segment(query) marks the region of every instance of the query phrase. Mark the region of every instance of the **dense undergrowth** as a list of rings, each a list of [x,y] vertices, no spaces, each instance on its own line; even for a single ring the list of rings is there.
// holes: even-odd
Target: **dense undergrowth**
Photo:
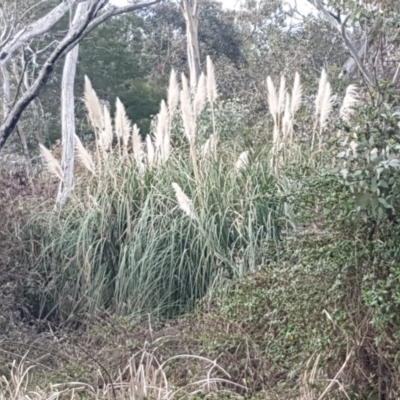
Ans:
[[[233,137],[218,141],[218,158],[213,151],[205,158],[195,142],[193,125],[201,120],[196,101],[190,104],[192,115],[173,125],[173,111],[163,125],[159,115],[153,145],[163,150],[166,136],[175,144],[150,163],[151,139],[147,139],[147,159],[139,147],[129,152],[122,134],[109,141],[110,154],[94,160],[80,149],[87,169],[79,174],[69,203],[60,209],[49,203],[25,220],[15,252],[27,275],[15,286],[37,336],[30,331],[22,335],[11,329],[3,334],[2,364],[24,354],[23,363],[5,371],[0,392],[4,399],[18,386],[19,399],[37,385],[43,389],[40,399],[51,393],[59,398],[168,398],[212,396],[219,398],[363,398],[396,399],[399,395],[400,288],[398,205],[398,146],[395,136],[385,140],[368,121],[373,117],[389,119],[372,107],[360,108],[350,126],[350,113],[329,131],[324,117],[319,115],[314,127],[308,126],[309,134],[297,132],[293,114],[290,120],[284,111],[271,112],[274,121],[272,138],[259,135],[241,142],[256,144],[252,149],[239,148]],[[212,96],[201,117],[210,122],[202,130],[218,137]],[[29,373],[30,383],[25,386],[24,364],[37,366]],[[391,111],[393,125],[398,124],[394,102]],[[330,90],[326,106],[332,112]],[[49,387],[59,381],[63,386]],[[8,259],[0,266],[7,269]]]

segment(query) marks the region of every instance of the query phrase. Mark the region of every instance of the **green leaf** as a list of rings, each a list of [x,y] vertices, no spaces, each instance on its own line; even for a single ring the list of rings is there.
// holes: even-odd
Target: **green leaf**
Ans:
[[[387,184],[386,180],[380,179],[382,180],[379,180],[378,184],[380,187],[388,189],[389,187],[388,182]]]
[[[373,192],[377,192],[378,188],[378,185],[376,176],[374,176],[373,178],[372,176],[370,190]]]
[[[387,209],[392,209],[393,207],[386,201],[387,200],[381,197],[379,197],[378,200],[378,202],[382,205]]]
[[[392,159],[388,162],[388,164],[389,166],[396,169],[400,169],[400,160],[396,158]]]
[[[369,201],[370,197],[370,195],[366,193],[362,192],[360,193],[356,193],[355,196],[355,204],[360,207],[365,209]]]

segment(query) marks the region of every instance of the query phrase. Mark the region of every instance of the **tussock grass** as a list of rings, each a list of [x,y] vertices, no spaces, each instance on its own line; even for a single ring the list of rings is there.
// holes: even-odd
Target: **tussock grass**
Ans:
[[[30,235],[41,242],[41,252],[31,255],[36,261],[35,265],[43,279],[41,317],[52,315],[66,320],[70,315],[107,308],[121,314],[138,313],[153,313],[170,315],[190,309],[221,274],[230,277],[241,275],[256,268],[262,261],[264,243],[278,238],[282,201],[276,192],[275,179],[268,171],[268,159],[265,153],[259,155],[253,167],[234,174],[234,164],[211,163],[202,177],[202,192],[198,190],[195,180],[187,178],[192,174],[192,165],[186,157],[171,158],[163,168],[148,169],[143,175],[133,162],[116,160],[94,176],[88,175],[76,184],[80,194],[68,207],[58,212],[36,216],[30,226]],[[173,186],[175,182],[193,203],[182,212],[182,202]],[[237,254],[243,254],[245,266],[237,267]],[[197,218],[189,218],[188,212]]]
[[[35,216],[27,228],[30,237],[39,243],[39,250],[28,255],[42,281],[37,289],[40,298],[39,315],[43,318],[53,317],[65,321],[84,313],[95,313],[105,309],[124,315],[129,314],[142,315],[146,313],[168,316],[179,314],[192,308],[222,276],[232,278],[256,270],[265,256],[265,243],[278,240],[284,200],[277,189],[276,180],[269,167],[269,152],[267,147],[250,157],[248,150],[237,154],[227,142],[216,153],[219,140],[213,111],[208,144],[200,150],[197,137],[198,119],[205,106],[206,96],[212,111],[217,97],[213,63],[207,59],[207,77],[203,74],[195,95],[190,93],[186,77],[182,76],[181,113],[183,124],[182,137],[186,137],[189,150],[171,148],[171,131],[176,115],[178,86],[175,74],[172,70],[168,95],[168,105],[163,101],[155,121],[153,134],[146,137],[147,151],[143,151],[144,145],[135,126],[128,120],[122,103],[117,99],[116,115],[113,129],[107,109],[101,109],[96,93],[86,77],[85,100],[96,135],[95,151],[98,157],[92,157],[78,138],[76,144],[78,157],[89,172],[77,177],[73,196],[68,206],[63,209]],[[113,134],[115,146],[111,147]]]
[[[80,399],[101,400],[121,400],[125,399],[138,400],[152,399],[157,400],[169,400],[195,397],[197,395],[207,395],[217,398],[222,395],[229,395],[229,398],[241,398],[232,389],[239,387],[243,390],[248,390],[245,386],[230,381],[228,373],[215,362],[204,357],[185,355],[175,356],[161,363],[153,352],[144,349],[130,356],[126,366],[118,371],[113,382],[109,382],[109,377],[105,377],[99,369],[98,374],[98,385],[96,386],[81,382],[68,382],[60,384],[51,384],[46,387],[32,387],[30,380],[34,365],[28,365],[24,359],[19,363],[13,362],[10,368],[10,377],[0,376],[0,400],[76,400]],[[169,382],[166,371],[170,363],[176,360],[192,359],[200,359],[205,365],[203,377],[184,386],[176,387]],[[217,370],[223,373],[225,378],[216,377],[214,371]]]

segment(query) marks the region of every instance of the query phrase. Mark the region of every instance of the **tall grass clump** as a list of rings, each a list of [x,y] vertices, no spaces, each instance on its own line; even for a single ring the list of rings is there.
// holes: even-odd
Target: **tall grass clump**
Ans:
[[[107,310],[124,315],[141,315],[145,313],[172,316],[193,308],[196,302],[223,279],[243,275],[254,270],[272,255],[266,253],[266,242],[274,242],[278,239],[282,204],[276,188],[275,177],[270,173],[268,151],[236,153],[230,143],[226,143],[216,152],[217,134],[214,120],[209,132],[209,148],[212,158],[205,156],[196,135],[198,118],[204,107],[213,107],[216,99],[216,88],[212,88],[213,81],[203,75],[195,94],[188,93],[184,77],[181,97],[182,137],[186,137],[188,148],[173,148],[170,131],[177,128],[179,91],[176,75],[172,71],[167,103],[163,101],[154,125],[154,131],[143,139],[127,117],[121,102],[117,100],[116,115],[113,122],[107,109],[98,107],[99,101],[87,78],[85,101],[93,128],[96,132],[96,140],[90,152],[77,138],[76,149],[79,161],[83,164],[83,172],[76,177],[74,193],[66,207],[34,215],[26,230],[30,247],[27,256],[34,266],[38,279],[30,290],[38,299],[36,312],[43,318],[54,318],[66,321],[84,314]],[[48,170],[59,176],[59,168],[55,167]]]

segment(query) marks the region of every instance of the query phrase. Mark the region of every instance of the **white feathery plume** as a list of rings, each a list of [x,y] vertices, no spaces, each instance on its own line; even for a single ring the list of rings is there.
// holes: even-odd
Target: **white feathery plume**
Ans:
[[[217,89],[215,73],[214,66],[210,56],[207,56],[206,62],[207,68],[207,96],[210,103],[213,104],[215,101],[217,97]]]
[[[249,162],[249,153],[248,151],[244,151],[239,155],[238,159],[235,164],[235,169],[238,173],[239,172],[243,170],[248,166]]]
[[[149,166],[154,165],[155,157],[155,152],[153,143],[150,135],[149,134],[146,136],[147,154],[147,162]]]
[[[74,136],[75,146],[77,157],[88,170],[93,173],[95,172],[95,168],[93,160],[91,156],[82,143],[79,137],[75,134]]]
[[[319,87],[316,99],[315,106],[315,116],[317,119],[320,114],[323,102],[325,98],[325,93],[328,82],[327,79],[327,75],[325,69],[322,69],[321,76],[319,82]]]
[[[292,119],[296,113],[299,109],[301,105],[303,91],[302,86],[300,82],[300,76],[298,72],[296,72],[294,82],[292,94],[291,109],[291,111]]]
[[[284,114],[282,120],[282,124],[283,136],[286,136],[289,132],[292,119],[291,116],[291,98],[289,93],[287,93],[286,96],[285,109]]]
[[[161,101],[159,114],[157,116],[157,120],[155,132],[155,141],[156,155],[157,161],[163,163],[168,159],[169,155],[169,146],[168,123],[168,110],[166,104],[164,100]]]
[[[181,100],[182,118],[184,127],[184,131],[187,138],[191,143],[194,139],[195,132],[194,131],[194,122],[192,112],[191,100],[188,82],[184,74],[182,74],[182,81]]]
[[[169,112],[171,116],[173,115],[178,105],[179,101],[179,85],[177,79],[176,73],[174,69],[171,70],[171,71],[169,83],[168,94],[168,106]]]
[[[270,76],[268,76],[267,78],[267,82],[268,102],[269,110],[274,120],[275,121],[276,121],[278,112],[278,99],[275,87]]]
[[[285,108],[286,90],[286,80],[284,76],[281,76],[280,83],[279,93],[278,102],[278,113],[281,114],[283,113]]]
[[[194,101],[194,117],[197,118],[201,113],[204,108],[206,100],[206,78],[204,74],[205,73],[201,73],[197,86]]]
[[[169,159],[171,151],[171,142],[170,131],[167,129],[164,136],[163,143],[163,148],[162,152],[163,156],[163,162],[165,162]]]
[[[181,209],[186,215],[193,219],[196,219],[196,215],[195,213],[193,204],[191,199],[187,196],[186,195],[181,188],[177,183],[173,182],[172,184],[173,190],[174,188],[176,198]]]
[[[201,147],[200,152],[201,157],[203,158],[207,158],[207,157],[212,155],[214,151],[215,142],[214,135],[215,134],[211,134],[209,138],[206,141]]]
[[[41,156],[43,160],[48,172],[56,176],[61,180],[63,180],[63,172],[61,166],[59,162],[47,148],[41,144],[39,144]]]
[[[104,126],[101,136],[100,134],[101,140],[100,142],[103,153],[103,155],[105,158],[107,157],[111,147],[113,138],[113,129],[111,116],[108,108],[104,105],[103,107],[104,117]]]
[[[354,105],[358,102],[357,95],[357,86],[352,84],[351,84],[347,87],[345,96],[343,100],[342,105],[340,109],[340,115],[344,120],[348,120],[350,117],[354,112]]]
[[[122,144],[123,155],[127,155],[128,144],[130,136],[131,129],[131,125],[126,113],[125,108],[119,98],[117,97],[116,102],[115,128],[120,145]]]
[[[133,126],[131,138],[132,148],[134,158],[137,165],[140,166],[142,162],[143,153],[141,137],[140,136],[140,130],[135,123]]]
[[[100,132],[102,130],[103,120],[103,116],[101,103],[95,91],[92,86],[89,78],[85,74],[85,80],[84,99],[85,105],[88,111],[90,121],[92,125],[95,130]]]
[[[333,101],[332,94],[331,85],[327,82],[325,87],[324,96],[322,100],[320,111],[320,125],[321,129],[326,126],[329,115],[331,113],[333,106]]]

